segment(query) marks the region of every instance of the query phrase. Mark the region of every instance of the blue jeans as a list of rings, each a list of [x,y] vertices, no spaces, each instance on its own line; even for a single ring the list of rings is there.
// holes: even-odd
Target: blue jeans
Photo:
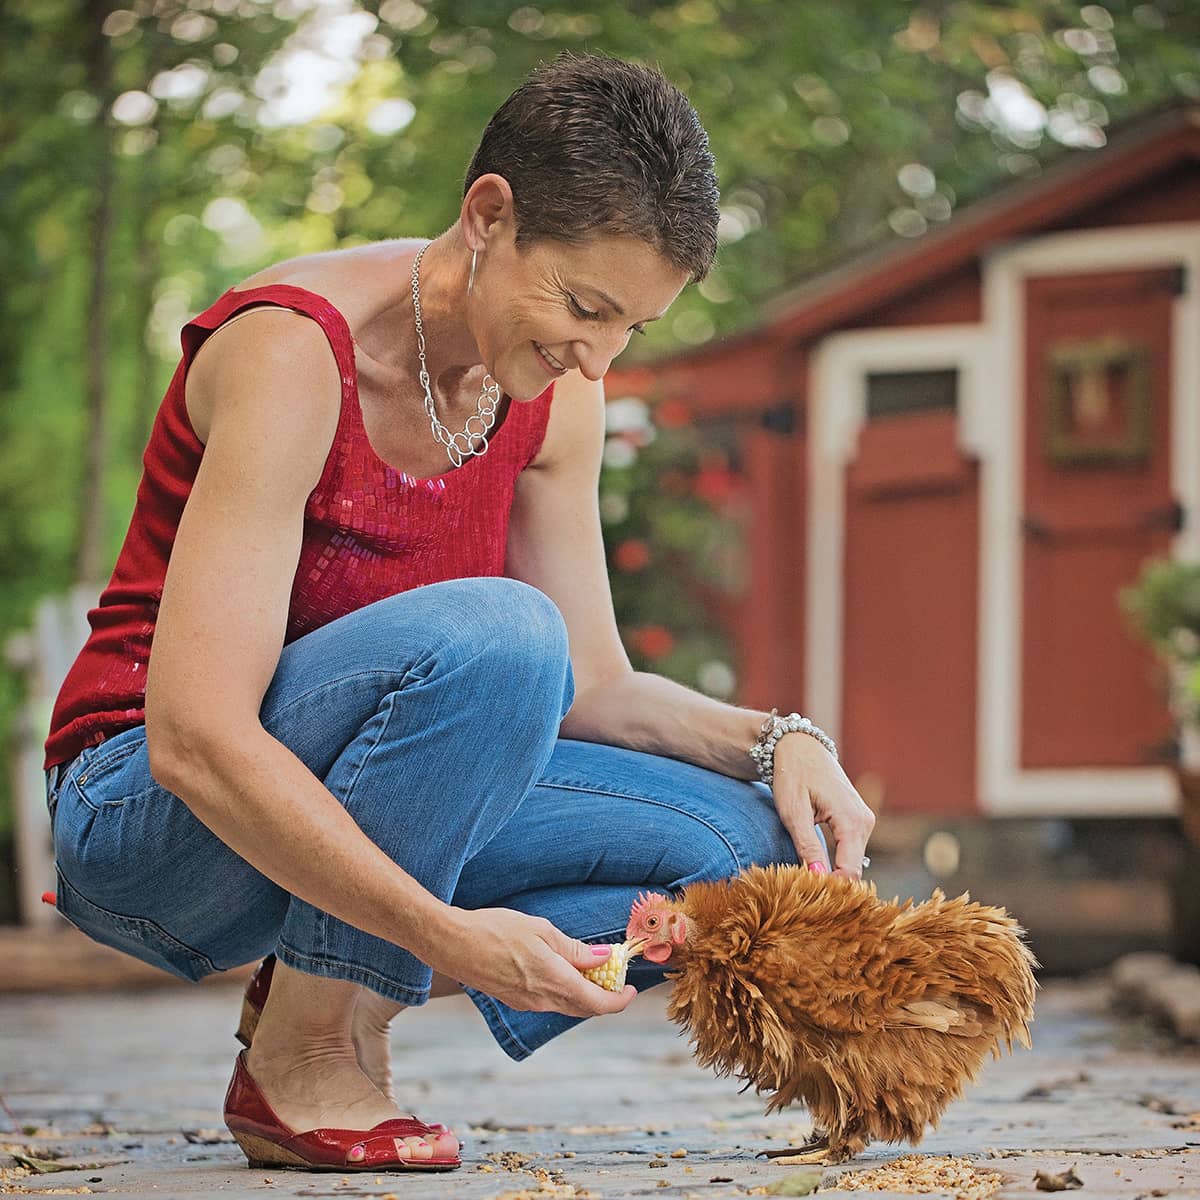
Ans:
[[[574,693],[565,626],[555,605],[540,591],[512,579],[458,579],[407,591],[340,618],[285,647],[259,713],[265,729],[294,752],[351,813],[366,835],[431,893],[460,908],[505,907],[546,918],[570,936],[601,943],[622,940],[631,904],[642,888],[676,891],[697,880],[729,877],[753,863],[798,861],[766,788],[655,755],[557,737]],[[289,966],[316,975],[354,981],[407,1006],[427,1001],[432,970],[406,950],[356,929],[297,899],[259,873],[202,825],[181,800],[157,784],[149,771],[144,725],[121,732],[47,774],[61,913],[92,938],[192,980],[275,953]],[[517,1011],[471,988],[466,989],[500,1045],[519,1060],[581,1019],[555,1013]],[[629,978],[640,990],[663,981],[664,968],[636,959]]]

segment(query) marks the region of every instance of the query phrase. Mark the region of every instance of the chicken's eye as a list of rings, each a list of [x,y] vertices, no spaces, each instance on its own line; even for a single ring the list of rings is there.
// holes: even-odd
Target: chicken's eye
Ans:
[[[659,918],[656,916],[647,917],[646,924],[647,928],[656,928],[659,923]]]

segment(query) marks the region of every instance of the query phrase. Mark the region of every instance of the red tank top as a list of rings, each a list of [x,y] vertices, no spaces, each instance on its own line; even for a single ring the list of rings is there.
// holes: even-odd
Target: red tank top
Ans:
[[[301,552],[293,584],[286,635],[287,642],[365,605],[413,587],[453,578],[503,574],[509,517],[517,475],[538,454],[547,426],[554,385],[531,402],[509,402],[505,419],[493,430],[487,454],[468,458],[460,467],[428,479],[416,479],[390,467],[373,452],[363,425],[351,333],[341,312],[321,296],[295,285],[269,285],[225,294],[181,330],[182,356],[159,410],[143,460],[144,469],[130,526],[110,581],[89,617],[92,633],[67,676],[55,704],[45,752],[46,767],[72,759],[84,748],[144,721],[145,676],[167,564],[180,519],[204,450],[191,427],[184,404],[186,369],[209,334],[238,311],[264,302],[305,313],[321,325],[333,350],[341,378],[341,410],[336,432],[320,480],[306,502]]]

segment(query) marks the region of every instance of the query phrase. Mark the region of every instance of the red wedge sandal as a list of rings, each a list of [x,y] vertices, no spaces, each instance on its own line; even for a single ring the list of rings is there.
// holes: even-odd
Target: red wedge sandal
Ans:
[[[245,990],[240,1019],[235,1036],[244,1047],[249,1048],[269,992],[276,959],[273,954],[265,958],[255,970]]]
[[[448,1171],[461,1167],[462,1161],[457,1153],[451,1157],[413,1158],[404,1137],[432,1137],[443,1131],[412,1117],[387,1120],[367,1130],[320,1128],[299,1132],[285,1126],[263,1096],[246,1067],[244,1051],[239,1054],[226,1097],[224,1111],[225,1122],[253,1168],[283,1168],[316,1171]]]

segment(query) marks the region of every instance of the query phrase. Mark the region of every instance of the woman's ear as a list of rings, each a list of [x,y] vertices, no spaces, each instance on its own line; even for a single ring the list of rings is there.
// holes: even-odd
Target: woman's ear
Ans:
[[[468,248],[482,253],[491,241],[515,230],[515,217],[512,192],[507,180],[501,175],[490,173],[481,176],[472,183],[464,198],[460,212],[460,223]]]

